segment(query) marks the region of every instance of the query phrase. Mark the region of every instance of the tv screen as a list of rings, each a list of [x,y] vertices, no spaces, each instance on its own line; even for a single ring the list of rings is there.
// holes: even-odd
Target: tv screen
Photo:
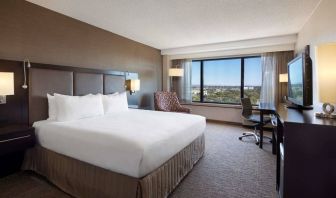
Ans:
[[[302,57],[301,57],[297,59],[290,64],[288,70],[289,68],[288,76],[289,74],[289,84],[288,82],[289,88],[289,97],[293,99],[298,103],[302,105],[303,97],[303,67],[302,62],[303,64]]]
[[[312,63],[310,58],[308,54],[303,53],[298,56],[288,63],[288,100],[294,104],[303,107],[308,107],[313,104],[312,103]]]

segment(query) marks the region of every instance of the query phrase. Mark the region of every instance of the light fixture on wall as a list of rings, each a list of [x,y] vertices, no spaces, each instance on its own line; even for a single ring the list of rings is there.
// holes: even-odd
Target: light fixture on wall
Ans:
[[[140,80],[138,79],[128,79],[130,80],[126,80],[126,89],[128,92],[129,90],[131,95],[135,94],[135,92],[140,90]]]
[[[184,69],[182,68],[177,68],[177,66],[174,68],[169,68],[168,73],[169,78],[170,76],[170,87],[171,91],[175,91],[177,90],[174,90],[173,81],[174,77],[182,77],[184,74]]]
[[[288,81],[288,73],[283,73],[285,74],[279,74],[279,82],[282,83],[287,83]]]
[[[12,72],[0,72],[0,104],[5,104],[6,102],[6,96],[9,95],[14,95],[14,73]]]
[[[333,112],[335,108],[333,104],[336,104],[336,88],[335,90],[336,84],[336,44],[326,44],[324,45],[318,46],[317,51],[317,62],[318,84],[318,89],[320,102],[323,102],[323,112],[319,113],[315,113],[317,117],[330,118],[336,118],[336,113]]]
[[[27,82],[26,71],[26,67],[28,68],[32,67],[31,66],[29,59],[24,59],[23,61],[23,65],[24,79],[24,84],[22,86],[23,89],[27,89],[28,87]]]

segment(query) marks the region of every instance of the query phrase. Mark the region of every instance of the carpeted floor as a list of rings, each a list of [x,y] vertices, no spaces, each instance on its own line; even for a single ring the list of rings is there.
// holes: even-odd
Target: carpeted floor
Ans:
[[[271,154],[271,144],[264,143],[264,149],[259,149],[254,143],[252,139],[246,139],[243,143],[237,139],[245,129],[241,127],[221,124],[217,123],[207,123],[206,136],[206,150],[205,155],[171,195],[170,198],[213,198],[221,197],[234,198],[276,198],[275,183],[275,171],[276,165],[275,160],[275,156]],[[66,198],[70,197],[42,178],[31,172],[21,172],[1,179],[0,180],[0,197],[13,197],[26,198],[30,197],[39,198]]]

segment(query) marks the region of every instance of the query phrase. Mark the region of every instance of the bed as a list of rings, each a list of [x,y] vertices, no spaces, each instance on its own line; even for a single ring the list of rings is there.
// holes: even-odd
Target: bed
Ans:
[[[38,145],[26,152],[23,166],[23,170],[32,170],[44,176],[51,182],[66,192],[76,197],[167,197],[179,183],[191,170],[204,153],[204,137],[205,121],[204,117],[177,113],[169,113],[134,109],[112,115],[108,115],[65,122],[46,121],[47,111],[46,94],[54,92],[71,95],[81,95],[89,93],[102,93],[106,94],[124,89],[124,75],[102,71],[71,68],[63,69],[55,66],[46,68],[41,65],[33,66],[29,72],[29,120],[35,126]],[[91,82],[89,86],[78,82]]]

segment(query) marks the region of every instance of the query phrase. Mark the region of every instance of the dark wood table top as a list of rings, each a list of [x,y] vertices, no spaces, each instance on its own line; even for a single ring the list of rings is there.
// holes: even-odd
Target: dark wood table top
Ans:
[[[9,133],[13,133],[25,131],[31,130],[34,128],[27,125],[13,124],[9,125],[0,127],[0,135],[8,134]]]
[[[288,122],[297,123],[313,124],[317,125],[321,125],[336,126],[336,119],[323,118],[319,118],[315,117],[315,113],[318,112],[322,112],[322,108],[321,105],[315,105],[313,109],[309,109],[307,110],[288,108],[286,104],[284,103],[280,103],[279,105],[275,106],[274,104],[266,103],[262,103],[257,106],[253,108],[253,110],[262,111],[260,112],[267,113],[273,113],[277,115],[282,123]]]
[[[319,125],[323,125],[336,126],[336,119],[323,118],[319,118],[315,117],[315,113],[317,112],[321,112],[322,111],[322,107],[318,105],[314,106],[314,109],[306,110],[287,108],[286,104],[282,103],[277,106],[276,111],[282,123],[288,122],[297,123],[301,123]]]

